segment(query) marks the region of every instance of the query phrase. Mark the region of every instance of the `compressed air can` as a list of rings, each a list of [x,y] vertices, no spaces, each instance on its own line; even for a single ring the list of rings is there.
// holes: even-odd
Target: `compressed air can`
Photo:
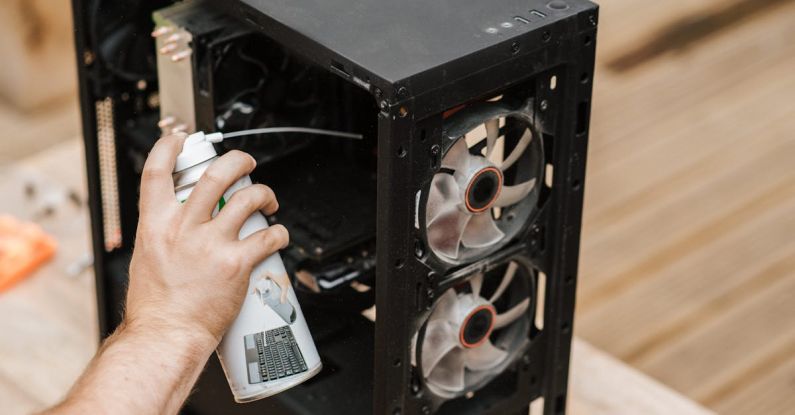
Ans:
[[[279,253],[276,253],[254,267],[250,276],[248,290],[239,314],[225,334],[216,351],[235,399],[239,403],[250,402],[276,394],[299,384],[318,374],[323,366]],[[211,143],[207,142],[203,133],[190,135],[184,145],[182,153],[177,158],[174,175],[176,197],[181,202],[185,202],[203,173],[218,156]],[[268,227],[267,219],[259,212],[255,212],[243,225],[238,236],[241,240],[258,231]],[[253,184],[249,176],[244,176],[226,191],[213,212],[214,217],[235,192]]]

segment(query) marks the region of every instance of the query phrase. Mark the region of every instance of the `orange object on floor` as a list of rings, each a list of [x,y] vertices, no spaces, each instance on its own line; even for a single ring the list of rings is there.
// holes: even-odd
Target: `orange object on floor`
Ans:
[[[41,265],[50,260],[55,254],[57,247],[57,242],[53,237],[45,233],[41,227],[36,224],[22,221],[7,215],[0,215],[0,292],[4,291],[31,274]]]

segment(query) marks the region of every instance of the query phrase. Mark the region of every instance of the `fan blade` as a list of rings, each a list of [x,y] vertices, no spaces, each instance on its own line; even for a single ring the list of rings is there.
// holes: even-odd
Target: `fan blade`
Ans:
[[[474,215],[465,228],[461,241],[465,247],[472,248],[480,248],[489,246],[500,241],[505,235],[496,225],[490,213],[486,212],[482,214]]]
[[[494,330],[504,327],[509,324],[513,322],[522,316],[527,310],[531,299],[527,298],[515,306],[507,311],[501,314],[497,315],[494,321]]]
[[[475,297],[479,297],[481,289],[484,276],[483,272],[478,274],[472,277],[469,281],[473,296]]]
[[[465,366],[469,369],[475,371],[479,371],[492,369],[499,365],[504,360],[508,353],[494,346],[489,339],[480,346],[475,348],[465,350]]]
[[[450,392],[459,392],[465,389],[465,379],[464,352],[460,349],[454,349],[447,354],[436,366],[427,378],[428,382],[438,387],[446,390]]]
[[[510,262],[502,279],[498,287],[492,295],[488,302],[494,303],[503,294],[512,281],[518,268],[517,262]]]
[[[442,161],[442,168],[444,168],[456,171],[466,171],[468,161],[471,156],[465,139],[462,137],[456,141],[456,142],[449,150]]]
[[[487,143],[486,158],[490,158],[495,146],[496,142],[499,137],[499,119],[495,118],[486,122],[485,126],[487,133]]]
[[[438,321],[454,321],[458,298],[455,289],[449,289],[440,297],[429,319],[429,322]]]
[[[422,357],[421,357],[424,376],[428,376],[442,359],[452,350],[458,346],[458,334],[456,330],[450,322],[438,320],[437,321],[429,322],[426,328],[422,346]]]
[[[506,207],[515,204],[520,201],[532,191],[536,184],[537,179],[534,178],[526,182],[512,186],[504,186],[501,191],[499,196],[495,203],[495,206],[500,207]]]
[[[428,238],[430,246],[440,253],[450,258],[457,258],[463,232],[472,216],[461,211],[454,203],[452,207],[448,206],[434,218],[430,222],[428,226]]]
[[[500,167],[503,172],[509,169],[522,155],[525,151],[532,140],[533,136],[532,131],[528,128],[520,139],[511,153],[503,162]]]
[[[427,207],[427,217],[432,219],[437,216],[446,203],[453,203],[459,188],[455,178],[451,175],[443,173],[434,175],[428,198]]]

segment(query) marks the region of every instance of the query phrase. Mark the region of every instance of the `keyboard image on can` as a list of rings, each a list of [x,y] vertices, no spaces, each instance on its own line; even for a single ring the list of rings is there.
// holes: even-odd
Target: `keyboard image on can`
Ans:
[[[307,367],[301,352],[297,345],[289,325],[264,332],[247,335],[244,339],[248,369],[249,383],[254,384],[275,380],[299,374],[307,371]]]

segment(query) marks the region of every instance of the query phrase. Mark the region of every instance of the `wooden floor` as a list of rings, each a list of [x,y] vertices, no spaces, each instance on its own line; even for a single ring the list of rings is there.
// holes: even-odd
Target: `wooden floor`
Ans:
[[[576,325],[577,335],[714,410],[728,414],[794,414],[795,402],[795,0],[602,0],[597,68],[594,99]],[[65,134],[54,125],[76,126],[70,109],[56,113],[57,120],[38,123],[34,134]],[[33,133],[18,122],[22,117],[0,115],[0,126],[7,132],[13,127],[27,138]],[[20,144],[19,134],[5,139]],[[90,278],[82,276],[79,284],[90,284]]]
[[[666,1],[602,0],[587,186],[576,333],[590,342],[709,407],[726,414],[766,414],[795,413],[795,1],[670,0]]]

